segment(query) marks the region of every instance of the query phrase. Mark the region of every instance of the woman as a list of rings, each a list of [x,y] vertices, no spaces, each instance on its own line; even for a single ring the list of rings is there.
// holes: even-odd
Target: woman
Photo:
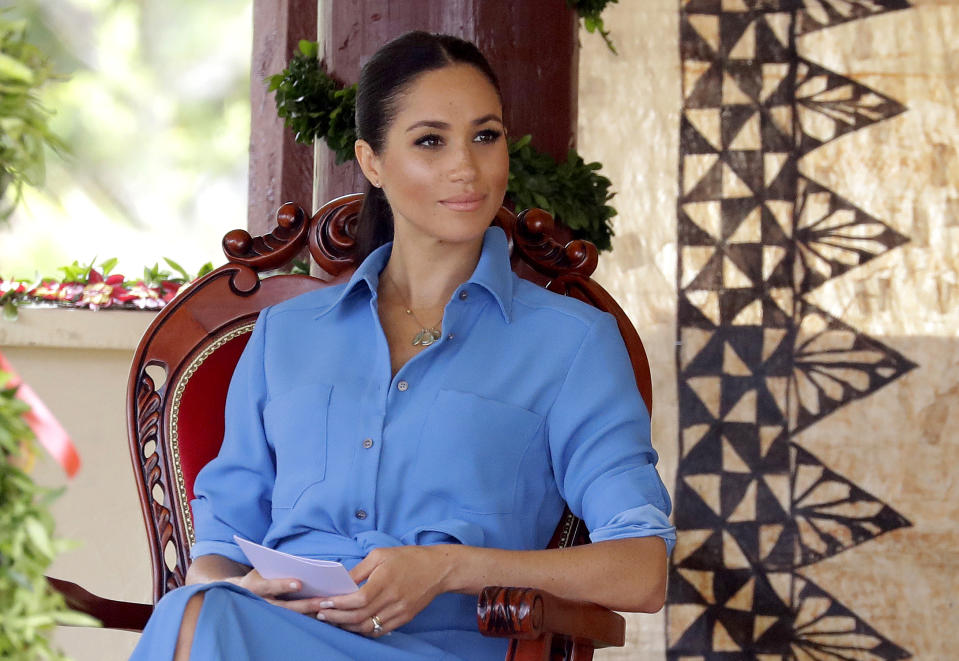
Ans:
[[[486,585],[525,585],[627,611],[657,611],[664,601],[666,556],[676,536],[668,521],[669,498],[655,469],[656,454],[649,443],[649,424],[616,323],[609,315],[520,280],[510,270],[505,235],[488,224],[503,201],[508,173],[506,132],[496,76],[474,45],[452,37],[414,32],[385,45],[363,68],[357,96],[357,159],[370,184],[357,231],[369,254],[348,284],[312,292],[263,311],[231,382],[222,452],[197,477],[193,507],[197,538],[186,586],[162,600],[132,658],[183,659],[292,658],[329,659],[502,659],[507,642],[478,635],[475,623],[475,595]],[[334,598],[282,599],[300,587],[296,580],[267,580],[249,568],[233,534],[294,554],[344,562],[360,590]],[[594,544],[570,549],[544,550],[566,502],[588,524]]]

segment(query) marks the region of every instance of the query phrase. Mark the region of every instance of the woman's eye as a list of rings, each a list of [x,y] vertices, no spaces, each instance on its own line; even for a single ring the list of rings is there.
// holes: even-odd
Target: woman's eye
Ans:
[[[418,146],[429,147],[436,147],[442,145],[442,140],[439,135],[431,134],[427,134],[417,139],[414,144]]]
[[[502,134],[500,131],[493,129],[487,129],[478,133],[474,140],[475,142],[486,143],[493,143],[497,141]]]

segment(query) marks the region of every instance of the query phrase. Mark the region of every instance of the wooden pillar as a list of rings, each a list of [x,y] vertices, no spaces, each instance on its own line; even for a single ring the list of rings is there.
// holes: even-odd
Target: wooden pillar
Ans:
[[[426,2],[403,0],[319,0],[318,37],[321,58],[332,76],[347,85],[356,82],[362,66],[377,49],[391,39],[413,29],[450,34],[474,41],[489,59],[500,80],[505,103],[505,121],[512,136],[534,135],[533,146],[563,160],[570,146],[574,145],[576,128],[578,63],[577,16],[562,0],[525,0],[521,2],[491,2],[487,0],[449,0]],[[354,162],[336,166],[333,155],[323,143],[317,146],[314,206],[340,195],[365,190],[365,180]]]
[[[273,92],[268,94],[265,78],[283,70],[296,50],[300,39],[316,40],[317,0],[254,0],[253,15],[253,51],[251,71],[251,127],[247,226],[254,235],[269,232],[274,226],[276,209],[286,201],[295,201],[307,207],[312,199],[314,150],[312,146],[295,143],[291,132],[277,116]]]

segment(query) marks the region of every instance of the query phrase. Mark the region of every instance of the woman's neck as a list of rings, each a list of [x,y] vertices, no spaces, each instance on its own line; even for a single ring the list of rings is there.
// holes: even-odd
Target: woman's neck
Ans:
[[[404,303],[415,310],[443,308],[457,287],[468,279],[474,271],[482,250],[482,237],[476,242],[457,244],[442,243],[433,241],[415,243],[396,236],[391,254],[381,276],[380,296],[384,294],[384,281],[391,283]]]

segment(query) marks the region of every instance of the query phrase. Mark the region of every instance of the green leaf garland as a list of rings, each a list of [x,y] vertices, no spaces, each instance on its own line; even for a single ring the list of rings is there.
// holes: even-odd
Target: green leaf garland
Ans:
[[[297,142],[311,144],[316,138],[323,138],[336,156],[336,164],[354,159],[353,144],[357,140],[354,116],[356,85],[345,87],[333,79],[320,66],[317,58],[318,44],[301,39],[298,51],[290,61],[289,66],[281,73],[268,77],[269,90],[276,92],[275,101],[278,115],[285,120],[285,125],[293,130]]]

